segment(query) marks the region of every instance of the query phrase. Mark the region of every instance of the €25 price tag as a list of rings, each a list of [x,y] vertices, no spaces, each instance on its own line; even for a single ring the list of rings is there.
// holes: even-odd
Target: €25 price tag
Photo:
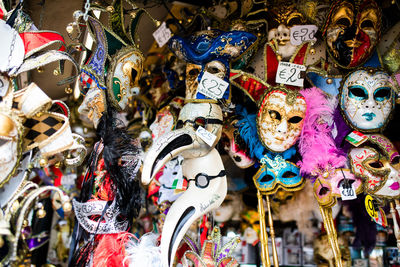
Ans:
[[[201,93],[204,95],[213,99],[221,99],[229,85],[229,83],[208,72],[204,72],[204,73],[200,82],[197,89],[197,93]]]
[[[208,131],[204,128],[200,126],[199,126],[196,132],[197,137],[198,136],[206,143],[211,147],[214,143],[216,139],[216,135]]]
[[[339,190],[340,190],[342,200],[349,200],[356,199],[357,197],[354,186],[353,184],[349,185],[351,184],[342,183],[340,186]]]
[[[294,86],[303,87],[304,79],[306,68],[304,65],[301,65],[288,62],[281,62],[283,61],[279,62],[276,78],[276,83],[281,84],[291,85]]]
[[[315,25],[297,25],[290,28],[290,40],[291,44],[296,46],[301,44],[302,43],[308,41],[316,41],[315,34],[318,31],[318,27]]]
[[[153,36],[159,46],[159,47],[163,47],[169,40],[172,36],[172,34],[171,30],[167,27],[165,22],[163,22],[160,26],[153,34]]]

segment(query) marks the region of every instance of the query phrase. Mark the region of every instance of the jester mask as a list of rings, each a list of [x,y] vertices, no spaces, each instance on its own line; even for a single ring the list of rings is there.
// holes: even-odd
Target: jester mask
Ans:
[[[395,147],[387,138],[380,134],[369,134],[368,137],[368,143],[360,147],[354,148],[350,150],[349,155],[352,170],[354,174],[365,179],[364,186],[364,191],[369,194],[383,198],[397,198],[400,194],[400,173],[400,157]]]
[[[374,0],[351,1],[345,0],[338,0],[333,3],[331,7],[331,11],[328,15],[323,33],[325,37],[328,51],[330,55],[339,66],[345,68],[353,68],[361,65],[371,56],[379,40],[381,29],[381,12],[379,7]]]
[[[357,70],[349,74],[343,83],[340,98],[340,105],[344,118],[351,127],[362,132],[376,132],[383,129],[387,123],[394,108],[395,95],[389,81],[389,76],[387,73],[370,68],[366,69]]]

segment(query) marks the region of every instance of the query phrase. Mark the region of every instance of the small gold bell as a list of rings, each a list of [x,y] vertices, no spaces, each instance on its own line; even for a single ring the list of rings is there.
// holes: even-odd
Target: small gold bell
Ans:
[[[72,94],[73,90],[73,89],[69,86],[65,88],[65,93],[68,94]]]
[[[329,177],[329,172],[325,171],[327,172],[324,172],[322,176],[326,179]]]
[[[311,48],[310,50],[310,54],[313,55],[315,55],[316,52],[314,48]]]
[[[190,17],[187,21],[188,21],[189,23],[193,21],[192,20]]]
[[[71,211],[72,210],[72,206],[70,202],[68,201],[63,204],[63,209],[65,213],[67,213]]]
[[[54,164],[54,165],[56,168],[60,168],[61,166],[61,161],[60,163],[59,161]]]
[[[278,54],[277,57],[278,61],[281,61],[282,60],[282,56]]]
[[[131,12],[130,15],[132,19],[133,17],[133,20],[136,16],[136,12]]]
[[[53,74],[54,76],[58,76],[60,74],[60,70],[58,69],[54,69]]]
[[[330,78],[329,77],[326,81],[327,84],[332,84],[333,82],[334,81]]]
[[[158,28],[161,24],[161,22],[160,21],[156,21],[156,25]]]
[[[38,67],[37,69],[38,73],[43,73],[44,69],[43,71],[43,67]]]
[[[39,163],[41,167],[45,167],[48,163],[47,159],[45,158],[41,158],[39,162]]]
[[[68,24],[66,28],[66,30],[70,35],[74,30],[73,25],[72,24]]]
[[[11,208],[12,212],[13,213],[17,212],[18,208],[19,210],[20,205],[18,200],[15,200],[13,203]]]
[[[43,207],[42,208],[38,210],[36,214],[39,219],[41,219],[45,217],[46,216],[46,212]]]
[[[114,11],[114,7],[112,6],[107,6],[106,9],[107,12],[113,13]]]

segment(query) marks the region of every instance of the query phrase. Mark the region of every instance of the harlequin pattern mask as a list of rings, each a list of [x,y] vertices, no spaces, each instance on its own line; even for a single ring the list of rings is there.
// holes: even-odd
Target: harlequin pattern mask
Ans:
[[[288,90],[282,86],[277,86],[268,90],[262,99],[257,118],[257,123],[259,138],[265,147],[274,152],[282,152],[288,149],[296,143],[300,135],[306,112],[306,103],[304,97],[297,92]]]
[[[381,12],[379,7],[374,0],[368,0],[358,1],[356,5],[353,1],[340,0],[333,3],[331,7],[331,11],[328,15],[323,33],[325,35],[328,51],[330,55],[336,62],[340,66],[346,68],[353,68],[359,66],[367,60],[371,55],[379,40],[381,28]]]
[[[290,42],[290,28],[295,25],[300,25],[305,24],[306,20],[302,13],[298,12],[295,4],[291,4],[287,5],[283,4],[278,5],[280,6],[273,7],[270,11],[271,18],[269,20],[268,42],[272,39],[276,39],[278,43],[278,50],[280,55],[285,59],[289,58],[295,53],[298,46],[294,45]]]
[[[388,121],[390,115],[394,108],[394,92],[389,81],[389,75],[384,72],[371,69],[365,69],[357,70],[349,74],[345,80],[342,86],[340,98],[340,107],[345,118],[349,125],[357,130],[364,132],[371,132],[378,131],[384,128]]]
[[[134,95],[138,94],[140,90],[138,82],[142,74],[143,69],[143,65],[144,59],[142,53],[133,46],[129,46],[120,50],[113,58],[111,65],[111,70],[108,79],[107,83],[108,85],[109,95],[114,106],[120,110],[124,110],[126,107],[130,98]]]
[[[290,191],[296,191],[300,189],[303,184],[303,178],[299,174],[299,169],[294,163],[284,160],[281,155],[276,155],[273,160],[267,156],[261,159],[261,163],[263,164],[256,174],[253,178],[257,189],[264,193],[268,194],[272,194],[276,192],[279,188]]]
[[[368,139],[369,143],[361,147],[350,149],[349,156],[352,169],[354,174],[365,179],[364,185],[364,189],[366,193],[377,196],[377,197],[388,198],[398,197],[400,194],[400,161],[399,163],[400,157],[394,145],[385,137],[379,134],[369,134]]]

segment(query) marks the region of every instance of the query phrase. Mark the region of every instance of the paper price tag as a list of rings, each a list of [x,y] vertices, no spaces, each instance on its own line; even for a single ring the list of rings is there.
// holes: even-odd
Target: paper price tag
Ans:
[[[367,211],[370,216],[376,223],[381,225],[384,227],[388,226],[387,225],[387,219],[385,214],[383,210],[375,204],[373,199],[371,195],[367,195],[365,199],[365,207]]]
[[[167,27],[165,22],[163,22],[160,26],[153,34],[153,36],[159,46],[159,47],[163,47],[169,40],[172,36],[172,34],[171,30]]]
[[[292,63],[288,62],[281,62],[283,61],[279,62],[276,78],[276,83],[281,84],[291,85],[294,86],[303,87],[304,79],[306,68],[306,66]]]
[[[213,99],[221,99],[229,85],[229,83],[208,72],[204,72],[204,73],[200,82],[197,89],[197,92],[200,93],[204,94],[204,95]]]
[[[356,147],[357,147],[363,143],[368,139],[368,136],[365,135],[357,131],[354,131],[350,133],[345,139],[347,141]]]
[[[69,174],[65,174],[62,176],[61,183],[64,186],[74,186],[76,182],[77,174],[75,173],[67,173]]]
[[[204,128],[200,126],[199,126],[196,132],[197,137],[198,136],[206,143],[211,147],[214,143],[216,139],[216,135],[215,135],[208,131]]]
[[[318,27],[315,25],[297,25],[290,28],[290,41],[292,45],[299,45],[304,42],[307,41],[316,41],[315,34],[318,31]]]
[[[3,97],[5,96],[8,90],[10,84],[9,79],[2,75],[0,75],[0,96]]]
[[[343,185],[342,183],[339,189],[341,194],[342,201],[343,200],[349,200],[356,199],[357,197],[354,186],[352,183],[351,185],[343,183]]]

